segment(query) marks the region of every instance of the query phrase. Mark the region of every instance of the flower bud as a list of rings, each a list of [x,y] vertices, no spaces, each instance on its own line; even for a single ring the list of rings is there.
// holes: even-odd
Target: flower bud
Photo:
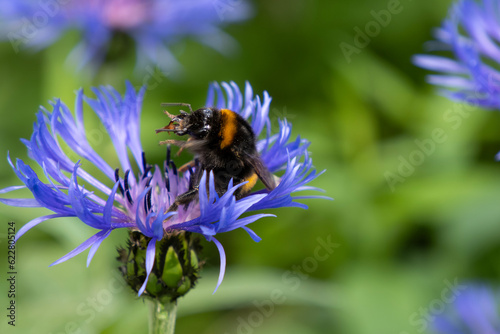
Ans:
[[[143,295],[163,301],[174,301],[179,297],[187,293],[190,289],[194,287],[200,271],[201,267],[198,256],[201,247],[198,239],[192,238],[191,232],[181,232],[172,234],[166,234],[163,239],[157,242],[154,265]],[[119,255],[118,259],[121,264],[119,268],[127,283],[134,291],[138,292],[143,283],[146,278],[146,271],[145,266],[147,245],[151,239],[138,232],[129,232],[129,238],[127,247],[118,249]]]

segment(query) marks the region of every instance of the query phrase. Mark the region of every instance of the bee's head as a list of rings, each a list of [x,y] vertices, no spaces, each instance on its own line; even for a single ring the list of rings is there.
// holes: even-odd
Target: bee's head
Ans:
[[[206,138],[209,133],[211,129],[211,123],[213,116],[214,108],[201,108],[196,110],[192,113],[187,116],[184,123],[186,127],[186,133],[195,138],[196,139],[202,139]]]
[[[163,128],[155,130],[157,133],[162,132],[173,132],[180,136],[187,134],[195,139],[204,139],[208,134],[211,129],[211,123],[213,116],[214,108],[200,108],[189,114],[183,111],[182,110],[180,115],[172,115],[165,111],[166,114],[171,118],[171,122]]]

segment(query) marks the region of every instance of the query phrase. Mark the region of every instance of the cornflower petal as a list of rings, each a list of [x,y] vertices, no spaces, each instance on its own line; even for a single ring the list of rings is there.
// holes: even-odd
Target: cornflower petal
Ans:
[[[0,194],[7,193],[11,191],[13,191],[26,188],[26,186],[10,186],[12,187],[3,188],[5,189],[0,189]]]
[[[247,225],[254,222],[259,219],[266,217],[276,217],[276,215],[270,214],[257,214],[251,216],[236,220],[230,227],[231,228],[225,228],[220,230],[220,232],[227,232],[241,227],[245,229],[250,235],[254,241],[261,241],[260,237],[256,236],[256,234],[248,228],[245,226]]]
[[[40,203],[35,199],[4,199],[0,198],[0,202],[6,205],[18,207],[41,207]]]
[[[246,226],[242,226],[242,227],[250,236],[255,242],[260,242],[262,239],[252,230]],[[258,219],[262,218],[262,216],[261,216],[256,219]],[[275,218],[275,215],[268,215],[270,216],[274,216]]]
[[[221,243],[216,239],[212,237],[211,240],[216,246],[219,252],[220,258],[220,271],[218,281],[215,289],[213,293],[214,294],[222,283],[225,274],[226,264],[226,257],[224,249]]]
[[[103,241],[109,236],[112,231],[111,229],[107,231],[103,231],[101,232],[106,232],[100,236],[99,237],[92,245],[89,251],[89,253],[87,259],[87,264],[86,262],[87,267],[89,266],[91,261],[97,250],[102,242]]]
[[[152,238],[148,244],[146,254],[146,263],[145,267],[146,271],[146,278],[138,293],[139,296],[143,293],[145,289],[151,272],[153,267],[155,255],[155,249],[157,240],[156,238]]]
[[[68,215],[60,214],[51,214],[53,215],[49,215],[38,217],[32,220],[21,227],[17,233],[15,237],[15,241],[17,242],[17,240],[29,230],[39,224],[47,220],[56,218],[65,217],[69,217]]]
[[[91,237],[85,241],[73,250],[51,264],[49,266],[53,266],[61,263],[66,261],[71,258],[79,254],[96,243],[97,242],[100,244],[101,241],[108,236],[110,231],[108,230],[102,230]]]

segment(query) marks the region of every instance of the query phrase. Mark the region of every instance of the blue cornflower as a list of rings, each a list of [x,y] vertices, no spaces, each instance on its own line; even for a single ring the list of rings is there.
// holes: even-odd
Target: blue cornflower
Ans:
[[[471,104],[493,109],[500,109],[500,74],[499,70],[500,57],[500,1],[494,0],[484,0],[480,1],[468,0],[463,0],[458,2],[451,8],[449,16],[435,33],[436,41],[429,43],[429,50],[434,51],[446,51],[448,56],[442,55],[418,55],[414,57],[414,63],[419,66],[440,73],[428,76],[428,81],[432,84],[443,87],[441,93],[453,100],[466,102]]]
[[[81,31],[81,40],[71,53],[69,59],[80,68],[90,63],[97,66],[104,60],[109,50],[111,40],[115,36],[125,35],[134,41],[137,55],[137,69],[144,71],[148,64],[152,64],[164,71],[175,69],[176,61],[167,46],[183,38],[193,38],[222,52],[226,52],[235,42],[218,27],[228,23],[242,21],[250,16],[250,5],[244,0],[234,4],[220,1],[204,0],[100,0],[74,1],[50,0],[45,1],[31,0],[4,0],[0,5],[0,36],[10,42],[15,52],[25,48],[42,49],[53,43],[69,30]]]
[[[187,191],[191,174],[178,172],[168,150],[163,166],[152,166],[147,164],[140,140],[140,117],[144,88],[137,93],[129,82],[123,97],[111,87],[94,88],[95,99],[86,97],[81,89],[77,93],[74,115],[60,100],[51,101],[52,111],[40,107],[30,140],[23,140],[30,157],[38,163],[45,175],[46,181],[42,181],[30,166],[18,158],[15,165],[9,155],[8,160],[14,171],[24,185],[2,189],[1,194],[27,187],[35,198],[0,198],[4,204],[21,207],[43,207],[53,210],[53,214],[35,218],[21,228],[16,236],[16,240],[33,227],[46,220],[64,217],[77,217],[83,222],[99,231],[76,248],[52,264],[58,264],[75,256],[90,247],[87,262],[87,266],[103,240],[107,238],[114,229],[123,228],[139,232],[148,238],[145,267],[147,276],[138,293],[143,293],[153,266],[157,242],[180,231],[198,233],[216,245],[220,253],[221,269],[217,287],[222,283],[225,267],[225,252],[219,241],[215,238],[216,234],[242,228],[256,241],[261,240],[247,225],[261,218],[274,215],[261,213],[251,214],[256,210],[284,207],[307,207],[296,200],[323,196],[302,196],[292,197],[292,193],[304,190],[321,190],[306,185],[318,176],[307,153],[309,142],[299,137],[291,141],[291,124],[284,120],[279,120],[279,132],[272,135],[269,114],[271,99],[266,91],[261,98],[253,94],[252,87],[247,82],[243,94],[235,83],[213,83],[210,87],[206,106],[231,109],[248,119],[256,135],[262,137],[257,146],[264,163],[272,173],[284,171],[278,186],[272,191],[263,190],[254,192],[243,198],[236,200],[232,193],[243,184],[234,185],[230,182],[226,193],[219,197],[215,189],[213,174],[204,172],[199,188],[199,200],[178,208],[178,212],[166,212],[177,196]],[[121,167],[113,168],[92,148],[85,133],[83,121],[83,100],[87,103],[97,115],[111,138]],[[87,171],[92,164],[106,176],[106,180],[99,180]],[[81,159],[75,162],[63,150],[60,140]]]
[[[468,288],[458,294],[453,304],[454,308],[434,318],[432,323],[432,327],[436,333],[445,334],[500,334],[500,318],[499,307],[500,295],[497,290],[495,293],[491,288],[481,285],[469,285]]]

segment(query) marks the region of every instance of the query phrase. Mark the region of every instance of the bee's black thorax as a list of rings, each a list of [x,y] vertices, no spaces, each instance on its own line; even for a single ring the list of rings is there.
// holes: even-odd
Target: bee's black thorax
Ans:
[[[197,157],[203,170],[210,170],[214,172],[216,189],[219,194],[223,194],[227,189],[228,183],[232,177],[234,185],[240,183],[250,178],[255,174],[253,169],[247,160],[248,154],[252,155],[256,153],[255,141],[255,136],[250,125],[239,114],[227,109],[206,108],[212,111],[210,117],[202,118],[198,109],[193,114],[193,118],[189,120],[197,128],[201,127],[203,122],[209,126],[209,130],[205,138],[199,140],[191,135],[191,140],[197,141],[201,145],[196,145],[193,150]],[[243,194],[241,187],[236,193],[237,197]]]

